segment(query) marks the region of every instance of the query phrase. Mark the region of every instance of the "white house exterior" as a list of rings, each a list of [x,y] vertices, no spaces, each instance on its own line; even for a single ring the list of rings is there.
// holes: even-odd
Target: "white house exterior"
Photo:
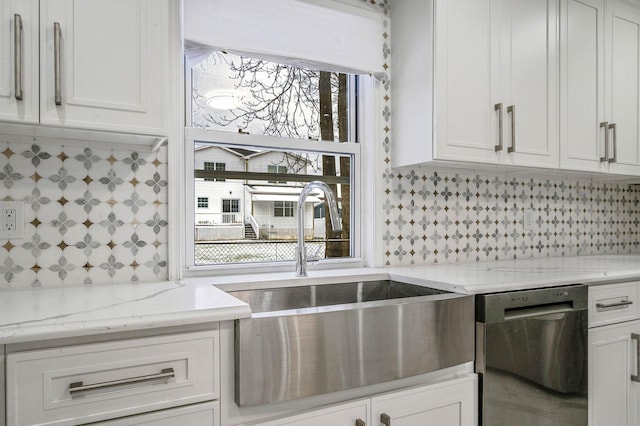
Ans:
[[[304,183],[298,182],[266,181],[216,178],[212,179],[196,178],[195,183],[195,229],[197,241],[239,240],[254,237],[262,239],[296,239],[297,219],[297,200]],[[294,154],[274,151],[259,151],[239,150],[213,145],[203,145],[195,149],[195,169],[200,170],[292,174],[312,174],[307,160]],[[305,219],[305,237],[324,235],[324,229],[314,233],[315,223],[324,224],[314,220],[314,206],[322,202],[322,191],[308,195],[304,209]],[[252,230],[255,234],[249,237]]]

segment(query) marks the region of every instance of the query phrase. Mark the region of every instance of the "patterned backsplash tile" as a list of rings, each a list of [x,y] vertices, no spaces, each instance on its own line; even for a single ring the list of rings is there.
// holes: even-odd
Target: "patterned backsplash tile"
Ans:
[[[163,280],[167,278],[167,155],[165,147],[156,153],[106,149],[84,148],[43,143],[25,144],[0,141],[0,199],[10,201],[24,200],[25,204],[25,239],[0,240],[0,288],[13,288]]]
[[[535,257],[622,253],[639,250],[640,189],[623,184],[591,182],[587,179],[562,179],[528,178],[461,174],[445,170],[440,171],[396,170],[386,169],[385,176],[383,251],[386,265],[399,265],[441,262],[474,261]],[[525,212],[530,220],[525,222]]]

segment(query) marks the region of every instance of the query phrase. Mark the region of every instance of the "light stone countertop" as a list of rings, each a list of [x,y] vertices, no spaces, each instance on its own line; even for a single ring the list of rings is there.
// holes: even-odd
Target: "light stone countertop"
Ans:
[[[231,296],[216,286],[232,289],[241,289],[259,286],[280,286],[337,282],[348,279],[387,279],[387,274],[381,270],[361,268],[310,272],[310,277],[303,279],[295,278],[293,272],[219,277],[194,278],[171,282],[116,284],[0,291],[0,344],[23,343],[43,340],[84,336],[178,326],[192,325],[250,317],[251,311],[247,304]]]
[[[521,290],[575,284],[601,284],[622,281],[640,280],[640,254],[624,254],[622,255],[605,255],[524,259],[417,266],[395,267],[386,269],[391,279],[466,294],[477,294]]]
[[[6,344],[168,327],[200,324],[249,317],[252,312],[247,304],[222,291],[261,287],[325,284],[348,281],[391,279],[466,294],[474,294],[545,287],[578,283],[595,284],[622,281],[640,280],[640,254],[547,258],[384,268],[364,268],[310,271],[308,278],[295,278],[292,272],[246,275],[192,278],[176,282],[143,283],[0,291],[0,344]]]

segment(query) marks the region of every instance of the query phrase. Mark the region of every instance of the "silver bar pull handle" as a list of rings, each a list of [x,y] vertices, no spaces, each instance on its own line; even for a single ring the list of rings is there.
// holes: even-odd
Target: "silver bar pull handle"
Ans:
[[[608,159],[609,163],[615,163],[617,160],[617,125],[616,123],[613,123],[609,124],[608,129],[613,130],[612,151],[612,157]]]
[[[365,421],[361,420],[362,419],[357,419],[355,422],[355,426],[366,426],[366,425]]]
[[[74,382],[69,385],[69,392],[72,396],[81,392],[115,387],[129,384],[140,383],[162,379],[175,377],[175,373],[173,368],[165,368],[159,373],[122,379],[86,385],[82,382]]]
[[[609,139],[608,122],[603,122],[601,123],[600,124],[600,128],[604,128],[605,130],[605,148],[604,157],[600,157],[600,162],[605,162],[609,160]]]
[[[385,413],[382,413],[380,416],[380,421],[383,425],[387,426],[391,426],[391,420],[390,416]]]
[[[21,15],[17,14],[14,14],[14,69],[15,99],[18,100],[23,100],[22,68],[23,44],[22,33],[23,35],[23,27]]]
[[[636,375],[631,374],[631,379],[632,381],[640,383],[640,334],[632,333],[631,336],[631,340],[635,340],[636,342]]]
[[[619,302],[609,303],[596,303],[596,308],[601,310],[613,308],[618,307],[626,307],[633,304],[633,301],[629,300],[620,300]]]
[[[495,104],[494,110],[498,112],[498,132],[499,130],[498,139],[498,144],[494,146],[495,152],[497,152],[502,151],[503,147],[503,104],[501,103],[497,103],[499,104]]]
[[[55,105],[62,105],[61,86],[61,28],[60,23],[54,21],[54,79],[55,101]]]
[[[511,116],[511,146],[507,148],[508,153],[512,153],[515,152],[516,148],[516,126],[515,119],[516,121],[515,112],[515,105],[512,105],[507,107],[507,111]]]

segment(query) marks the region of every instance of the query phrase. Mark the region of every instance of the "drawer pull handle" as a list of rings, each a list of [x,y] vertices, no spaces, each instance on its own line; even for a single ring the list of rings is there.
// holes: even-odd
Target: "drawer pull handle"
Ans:
[[[391,426],[391,419],[389,415],[385,413],[382,413],[380,417],[380,421],[383,425],[387,426]]]
[[[175,373],[173,368],[165,368],[159,373],[122,379],[98,383],[84,385],[83,382],[78,382],[70,383],[69,388],[69,392],[72,396],[75,394],[86,391],[100,389],[115,387],[135,383],[139,383],[161,379],[175,377]]]
[[[503,147],[503,103],[499,103],[494,105],[494,110],[498,112],[498,143],[499,144],[495,145],[495,152],[497,152],[502,151]]]
[[[635,333],[631,333],[631,340],[635,340],[636,342],[636,375],[631,375],[631,380],[635,382],[640,382],[640,335]]]
[[[54,97],[55,105],[62,105],[61,84],[61,28],[60,23],[54,21]]]
[[[508,153],[512,153],[516,151],[516,126],[515,105],[512,105],[507,107],[507,111],[511,116],[511,138],[512,140],[511,145],[507,150]]]
[[[600,157],[600,162],[607,162],[609,159],[609,123],[607,122],[604,122],[600,123],[600,128],[604,128],[605,130],[604,157]]]
[[[366,424],[363,420],[359,419],[358,418],[355,422],[355,426],[366,426]]]
[[[621,301],[608,304],[602,303],[596,303],[596,308],[599,309],[607,309],[617,307],[625,307],[633,304],[633,301],[629,300],[621,300]]]
[[[23,25],[21,15],[17,14],[14,14],[14,68],[15,100],[23,100],[24,92],[23,94],[22,76],[23,44],[22,36],[23,32]]]

